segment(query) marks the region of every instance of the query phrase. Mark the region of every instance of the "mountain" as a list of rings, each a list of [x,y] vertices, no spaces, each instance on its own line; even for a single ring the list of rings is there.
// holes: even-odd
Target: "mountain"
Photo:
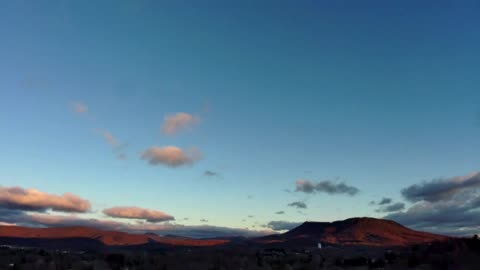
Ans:
[[[93,244],[91,239],[101,245],[108,246],[131,246],[151,244],[178,246],[207,246],[220,245],[229,241],[220,239],[214,240],[204,240],[188,238],[163,237],[153,234],[134,234],[122,232],[101,230],[88,227],[67,227],[45,228],[32,228],[16,226],[0,226],[0,244],[12,244],[12,239],[25,242],[28,238],[30,242],[45,242],[46,239],[58,241],[64,239],[73,239]]]
[[[356,245],[379,246],[403,246],[445,240],[449,237],[424,232],[416,231],[403,226],[393,221],[373,218],[351,218],[342,221],[328,222],[306,222],[299,226],[283,234],[267,236],[255,239],[257,242],[265,244],[312,245],[319,243],[338,245]]]
[[[238,246],[245,245],[282,245],[290,247],[313,247],[319,243],[335,245],[397,246],[404,246],[448,239],[448,237],[424,232],[415,231],[405,227],[393,221],[370,218],[352,218],[341,221],[329,222],[307,222],[285,233],[256,238],[230,237],[224,238],[196,239],[172,235],[166,236],[160,236],[152,233],[138,234],[103,230],[87,227],[32,228],[16,226],[0,226],[0,244],[26,246],[59,247],[77,249],[85,248],[98,249],[104,247],[112,248],[144,246],[149,248],[182,246],[197,247],[216,246],[226,244]]]

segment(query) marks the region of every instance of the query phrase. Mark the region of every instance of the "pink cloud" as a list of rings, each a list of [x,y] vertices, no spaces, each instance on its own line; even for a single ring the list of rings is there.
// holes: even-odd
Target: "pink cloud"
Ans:
[[[147,209],[136,207],[114,207],[112,208],[104,209],[103,212],[106,215],[111,217],[131,219],[141,219],[145,220],[149,222],[157,222],[174,220],[174,217],[163,212],[155,210]]]
[[[109,131],[105,130],[101,130],[99,129],[98,131],[103,137],[107,143],[114,147],[116,147],[118,145],[118,141],[117,140]]]
[[[75,102],[72,104],[72,108],[74,111],[75,112],[79,114],[84,114],[88,113],[88,106],[83,103],[79,102]]]
[[[33,189],[24,189],[20,187],[0,187],[0,206],[9,209],[14,209],[36,211],[44,211],[50,209],[55,211],[72,212],[76,212],[83,213],[88,211],[91,209],[91,205],[89,201],[81,198],[74,194],[70,193],[66,193],[62,195],[55,195],[46,193]]]
[[[176,167],[184,165],[191,165],[202,158],[202,156],[200,152],[194,148],[185,151],[175,146],[155,147],[156,146],[148,148],[142,155],[141,158],[148,161],[151,165],[163,165],[171,167]]]
[[[189,114],[184,112],[179,112],[174,115],[168,115],[164,118],[164,122],[161,128],[162,133],[163,133],[167,135],[173,135],[180,131],[184,130],[190,127],[195,124],[197,124],[200,122],[200,118],[198,116]]]

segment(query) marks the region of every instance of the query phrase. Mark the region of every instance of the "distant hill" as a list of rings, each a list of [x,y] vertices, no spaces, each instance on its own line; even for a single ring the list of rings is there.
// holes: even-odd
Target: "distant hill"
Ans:
[[[108,231],[87,227],[69,227],[47,228],[32,228],[16,226],[0,226],[0,244],[3,243],[13,244],[11,239],[23,239],[23,242],[27,242],[26,239],[34,240],[45,239],[57,240],[62,239],[76,239],[77,243],[81,238],[83,242],[92,242],[86,240],[94,240],[102,245],[109,246],[132,246],[149,244],[153,244],[177,246],[210,246],[223,244],[229,241],[220,239],[213,240],[205,240],[188,238],[164,237],[153,234],[135,234],[113,231]]]
[[[142,247],[148,248],[184,246],[189,247],[201,247],[216,246],[225,244],[234,245],[268,245],[272,244],[293,247],[315,246],[319,243],[337,245],[393,246],[404,246],[448,239],[449,237],[411,230],[393,221],[371,218],[353,218],[342,221],[328,222],[307,222],[285,233],[255,238],[234,237],[203,239],[196,239],[172,235],[160,236],[152,233],[140,234],[101,230],[87,227],[32,228],[16,226],[0,226],[0,244],[26,246],[38,246],[53,247],[58,246],[75,249],[84,248],[92,248],[97,249],[103,247],[115,248],[128,247]]]
[[[340,245],[356,245],[379,246],[404,246],[449,239],[448,237],[424,232],[415,231],[399,224],[393,221],[373,218],[351,218],[342,221],[328,222],[306,222],[299,226],[285,233],[257,238],[256,241],[264,244],[283,243],[291,245],[315,245],[318,243]]]

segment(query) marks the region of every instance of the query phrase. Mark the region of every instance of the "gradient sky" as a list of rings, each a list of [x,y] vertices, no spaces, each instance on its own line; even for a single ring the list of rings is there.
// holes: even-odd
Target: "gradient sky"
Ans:
[[[306,220],[331,221],[356,216],[383,217],[369,202],[385,197],[412,206],[399,192],[404,188],[437,178],[462,176],[479,170],[480,128],[480,9],[477,3],[463,1],[404,1],[397,5],[378,1],[293,1],[201,1],[95,1],[0,1],[0,186],[30,188],[53,194],[71,192],[92,202],[92,212],[82,215],[105,219],[101,209],[118,206],[134,206],[163,211],[175,217],[177,223],[188,225],[205,224],[238,228],[262,229],[262,225],[275,220],[298,222]],[[194,146],[204,157],[186,166],[154,166],[140,158],[146,149],[169,145],[186,150]],[[300,179],[316,182],[344,183],[359,190],[355,195],[297,192],[295,182]],[[183,111],[199,119],[185,130],[169,135],[161,132],[165,117]],[[108,131],[122,147],[116,150],[101,135]],[[301,211],[288,205],[295,201],[305,202],[309,207]],[[78,111],[80,105],[88,107],[87,111]],[[117,153],[124,153],[125,159],[116,158]],[[218,174],[208,176],[206,170]]]

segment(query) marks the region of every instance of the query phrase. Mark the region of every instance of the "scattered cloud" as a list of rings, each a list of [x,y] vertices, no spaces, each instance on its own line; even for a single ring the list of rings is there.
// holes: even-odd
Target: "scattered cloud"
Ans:
[[[255,216],[253,215],[248,215],[248,218],[253,218]]]
[[[377,202],[378,201],[370,201],[369,205],[385,205],[390,204],[394,201],[390,198],[385,197],[383,198]]]
[[[270,222],[266,224],[266,227],[276,231],[279,231],[290,230],[302,224],[303,223],[298,222],[280,221],[270,221]]]
[[[307,206],[304,202],[298,201],[294,201],[296,202],[289,203],[288,206],[290,206],[295,207],[301,209],[306,209],[307,207]]]
[[[296,180],[296,187],[295,192],[301,192],[310,194],[323,192],[331,195],[340,194],[346,194],[352,196],[356,195],[359,191],[357,187],[349,186],[344,183],[336,183],[327,180],[316,183],[308,180],[301,180]]]
[[[454,195],[463,190],[473,188],[480,188],[480,172],[475,172],[468,175],[448,178],[441,178],[419,184],[412,185],[402,190],[401,192],[405,199],[411,202],[417,202],[423,200],[431,202],[441,201],[442,200],[451,199]]]
[[[145,220],[149,222],[158,222],[169,221],[174,220],[174,217],[163,212],[155,210],[147,209],[136,207],[112,207],[114,208],[103,209],[103,213],[108,216],[117,218],[134,219],[140,219]]]
[[[164,122],[161,128],[162,133],[166,135],[173,135],[179,132],[189,128],[195,124],[199,124],[200,120],[199,116],[188,114],[190,113],[181,112],[179,112],[173,115],[168,115],[164,118]]]
[[[88,107],[88,106],[81,102],[73,102],[71,105],[72,109],[75,113],[82,114],[87,114],[89,110]]]
[[[219,173],[214,171],[208,170],[206,170],[203,174],[204,176],[209,177],[219,177],[220,175]]]
[[[34,211],[39,211],[43,212],[49,210],[67,212],[72,212],[83,213],[87,212],[91,209],[91,205],[89,201],[81,198],[73,193],[66,193],[62,195],[56,195],[50,194],[33,189],[26,189],[19,187],[0,187],[0,208]]]
[[[205,223],[209,221],[206,219],[200,219],[200,222],[205,222]]]
[[[384,198],[386,197],[382,198],[382,200],[378,202],[378,205],[383,205],[392,203],[392,199],[390,198]]]
[[[285,212],[283,211],[278,211],[274,213],[280,215],[282,214],[285,214]]]
[[[170,167],[177,167],[187,165],[191,165],[202,158],[201,153],[197,150],[193,148],[185,151],[175,146],[171,146],[157,147],[154,146],[149,148],[144,151],[141,157],[143,160],[147,160],[151,165],[162,165]]]
[[[118,146],[118,142],[117,140],[109,131],[105,130],[98,129],[97,131],[100,133],[107,143],[111,145],[112,147],[116,147]]]
[[[400,211],[405,209],[405,204],[400,202],[392,204],[390,204],[382,207],[376,210],[376,212],[384,212],[382,213],[391,212],[395,212]]]
[[[388,214],[385,218],[394,220],[402,224],[419,230],[457,236],[462,236],[480,233],[480,187],[477,183],[479,175],[478,173],[473,173],[465,176],[437,179],[419,184],[410,186],[402,190],[402,195],[407,199],[415,203],[405,211]]]

